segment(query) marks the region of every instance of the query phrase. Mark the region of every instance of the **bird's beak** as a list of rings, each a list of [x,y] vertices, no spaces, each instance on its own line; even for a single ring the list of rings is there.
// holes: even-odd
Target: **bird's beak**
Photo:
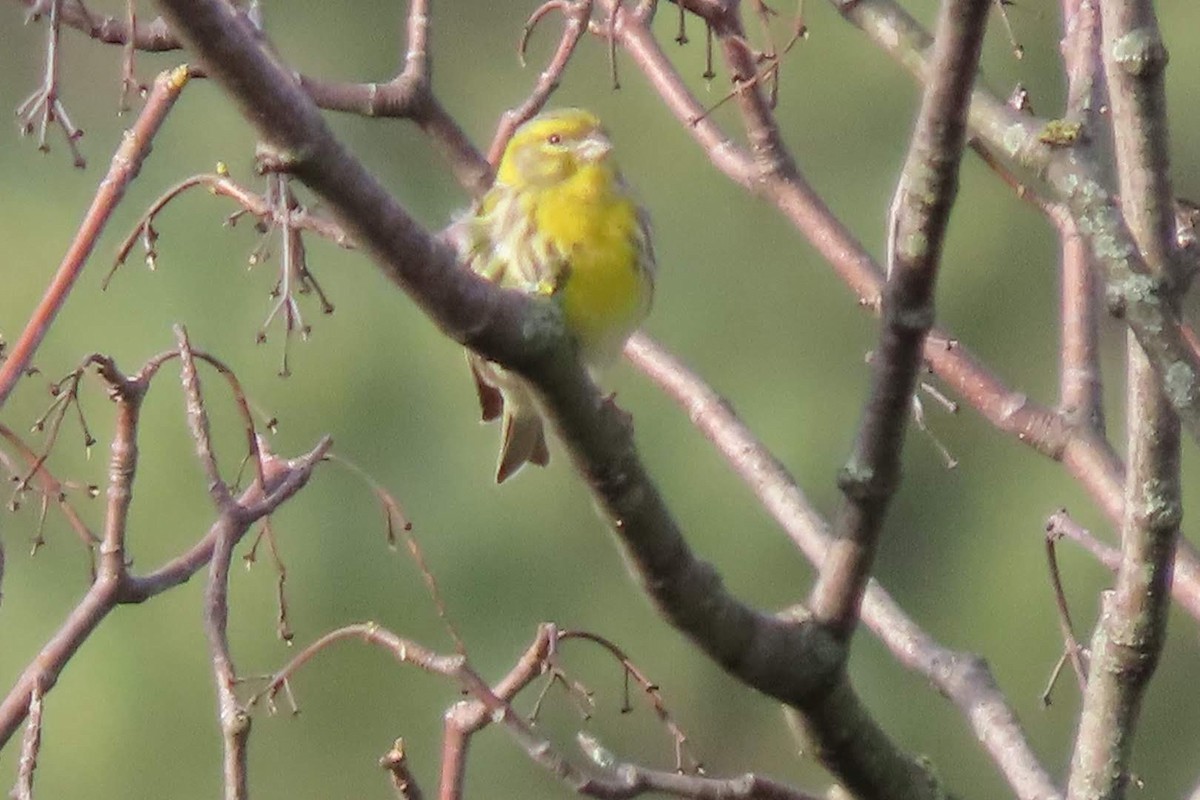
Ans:
[[[612,150],[612,143],[603,133],[595,132],[590,134],[579,142],[577,150],[578,156],[584,161],[598,161]]]

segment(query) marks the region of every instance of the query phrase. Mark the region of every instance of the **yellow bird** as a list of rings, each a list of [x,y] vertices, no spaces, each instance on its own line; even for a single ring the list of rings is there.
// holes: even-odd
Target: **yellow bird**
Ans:
[[[461,256],[477,273],[501,286],[548,298],[561,306],[566,327],[578,344],[580,356],[593,375],[617,359],[627,339],[646,317],[652,300],[655,264],[647,215],[633,198],[612,157],[612,144],[596,115],[582,109],[560,109],[538,115],[517,129],[502,155],[493,187],[460,223],[456,238]],[[496,480],[501,483],[527,463],[545,465],[549,458],[541,416],[529,389],[517,376],[473,354],[468,354],[485,422],[502,416],[502,437]]]

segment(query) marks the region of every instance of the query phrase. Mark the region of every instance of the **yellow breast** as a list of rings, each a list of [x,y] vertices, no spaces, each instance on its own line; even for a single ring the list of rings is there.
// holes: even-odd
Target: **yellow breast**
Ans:
[[[590,366],[601,366],[615,359],[628,336],[642,322],[649,308],[652,285],[646,264],[647,251],[636,205],[624,191],[619,178],[609,166],[597,163],[579,170],[573,177],[540,193],[535,211],[536,228],[564,258],[568,268],[558,292],[567,325],[580,342],[582,354]]]

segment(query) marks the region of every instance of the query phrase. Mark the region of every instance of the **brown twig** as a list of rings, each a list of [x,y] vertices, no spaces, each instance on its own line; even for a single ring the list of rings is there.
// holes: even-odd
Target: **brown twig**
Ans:
[[[276,301],[258,332],[257,342],[266,342],[268,328],[277,317],[282,316],[284,331],[283,359],[279,375],[284,378],[290,376],[289,350],[294,335],[298,333],[304,339],[308,338],[311,328],[304,320],[297,296],[316,292],[323,314],[333,314],[334,307],[310,269],[300,227],[292,221],[295,216],[304,213],[285,174],[271,173],[267,175],[268,187],[266,199],[274,211],[265,227],[262,240],[251,256],[251,265],[259,263],[266,255],[271,234],[278,231],[280,244],[279,273],[271,294]]]
[[[388,771],[395,795],[400,800],[423,800],[424,796],[416,780],[415,776],[409,768],[402,738],[398,738],[385,755],[380,758],[379,763],[381,767]]]
[[[17,481],[14,490],[14,500],[28,488],[31,477],[42,468],[50,453],[57,443],[62,424],[71,409],[75,409],[83,437],[85,450],[90,456],[91,448],[95,443],[79,402],[79,393],[80,383],[87,369],[94,362],[95,356],[89,356],[82,364],[62,379],[51,384],[50,393],[53,399],[50,405],[34,423],[32,427],[33,431],[44,434],[44,442],[41,453],[30,466],[28,472]]]
[[[1066,538],[1080,545],[1101,564],[1114,573],[1119,566],[1121,558],[1120,551],[1103,543],[1088,530],[1080,525],[1068,515],[1060,511],[1050,517],[1047,523],[1048,527],[1057,538]]]
[[[234,501],[256,518],[244,527],[237,524],[238,536],[244,536],[252,524],[276,508],[302,488],[307,482],[315,466],[323,461],[332,446],[332,441],[326,436],[310,451],[297,459],[283,460],[262,448],[266,489],[260,489],[257,484],[246,489]],[[231,521],[219,518],[189,550],[145,575],[129,575],[122,602],[140,603],[187,581],[210,561],[216,542],[231,525]]]
[[[230,490],[221,477],[211,442],[208,416],[205,407],[195,361],[185,329],[181,326],[175,326],[175,334],[180,353],[182,381],[186,402],[187,418],[199,459],[207,480],[207,489],[218,512],[225,513],[233,504]]]
[[[545,768],[576,791],[589,785],[589,779],[561,755],[519,714],[512,709],[506,698],[495,691],[470,667],[465,657],[460,654],[446,656],[432,651],[411,640],[399,636],[373,623],[344,626],[327,634],[305,648],[272,677],[260,697],[271,698],[291,680],[295,673],[319,653],[336,643],[348,639],[359,639],[379,647],[390,653],[399,663],[412,665],[424,671],[451,679],[478,704],[482,712],[478,716],[481,726],[495,722],[502,726],[534,762]],[[451,717],[464,704],[460,703],[446,714],[447,726],[451,725]],[[540,634],[532,649],[540,650],[544,637]],[[537,673],[527,670],[523,674],[531,677]],[[440,797],[447,796],[444,785]]]
[[[149,52],[166,52],[180,49],[180,41],[170,32],[163,18],[156,18],[149,23],[138,23],[135,16],[127,12],[124,18],[93,13],[82,2],[66,2],[61,9],[61,23],[78,30],[90,37],[104,43],[126,46],[132,45],[133,49]],[[17,0],[32,14],[44,4],[47,0]]]
[[[1064,509],[1060,509],[1048,518],[1045,528],[1046,533],[1045,542],[1048,565],[1064,649],[1063,658],[1069,661],[1076,676],[1081,695],[1086,685],[1087,666],[1084,659],[1085,655],[1084,650],[1076,638],[1058,564],[1056,544],[1065,534],[1064,529],[1075,524]],[[1051,691],[1055,681],[1053,676],[1042,695],[1043,705],[1050,705]],[[1056,676],[1061,666],[1061,662],[1054,672]]]
[[[675,720],[668,708],[658,685],[643,672],[622,649],[609,639],[589,631],[566,630],[558,632],[557,641],[561,643],[571,639],[582,639],[598,645],[610,654],[621,665],[628,695],[628,682],[631,677],[642,690],[656,716],[662,723],[671,736],[675,757],[675,772],[679,774],[694,774],[703,772],[703,763],[691,750],[688,737]],[[625,696],[622,712],[630,711],[629,696]]]
[[[298,76],[300,84],[318,106],[329,110],[348,111],[374,117],[396,117],[410,119],[422,129],[450,166],[457,180],[474,196],[481,196],[491,183],[492,177],[490,167],[478,158],[478,153],[454,118],[447,112],[431,89],[429,62],[430,41],[428,0],[410,0],[406,28],[408,42],[402,71],[389,81],[382,83],[352,84],[333,82],[310,76]]]
[[[585,793],[591,796],[608,800],[620,800],[650,793],[658,793],[699,800],[817,800],[817,796],[766,777],[750,773],[733,778],[721,778],[648,769],[631,763],[619,761],[613,753],[602,746],[597,738],[585,732],[579,732],[577,737],[580,748],[593,764],[602,771],[603,779],[595,782]]]
[[[109,357],[93,356],[88,361],[97,366],[118,409],[108,472],[105,523],[93,583],[59,628],[27,666],[0,704],[0,749],[27,718],[34,692],[48,693],[71,658],[113,608],[121,604],[141,602],[182,583],[209,562],[218,541],[237,542],[255,522],[278,507],[303,487],[332,444],[326,437],[310,453],[289,462],[262,451],[263,478],[231,502],[237,513],[220,514],[207,535],[187,552],[152,573],[140,577],[131,573],[126,555],[126,541],[133,480],[137,467],[137,438],[141,404],[153,378],[164,363],[180,354],[171,350],[149,360],[136,375],[126,377]]]
[[[30,7],[29,16],[37,18],[48,5],[49,24],[47,29],[46,66],[42,85],[17,107],[16,111],[22,135],[31,135],[36,129],[39,149],[44,153],[49,151],[47,135],[50,126],[55,123],[61,128],[73,157],[75,168],[86,168],[86,161],[78,147],[78,142],[84,132],[72,123],[61,100],[59,83],[60,73],[59,57],[62,7],[67,0],[39,0]]]
[[[424,552],[412,531],[413,526],[396,497],[358,465],[342,456],[331,455],[329,460],[344,467],[367,484],[383,510],[385,518],[386,541],[390,548],[395,549],[402,538],[409,554],[421,575],[438,616],[459,653],[466,656],[466,644],[450,616],[447,605],[434,575],[425,558]]]
[[[525,24],[518,46],[518,55],[523,67],[529,38],[539,21],[553,11],[562,12],[564,19],[564,27],[556,51],[539,76],[532,91],[523,103],[503,113],[488,151],[487,160],[493,168],[497,166],[508,142],[517,128],[540,111],[559,84],[560,79],[578,43],[588,28],[593,6],[592,0],[548,0],[532,13]]]
[[[50,502],[55,502],[90,554],[100,540],[83,520],[68,499],[68,490],[81,487],[58,480],[45,465],[57,436],[57,429],[66,410],[64,406],[68,403],[78,404],[78,399],[72,396],[77,390],[78,380],[93,359],[89,358],[84,364],[62,381],[52,386],[52,394],[57,389],[59,394],[47,415],[57,409],[59,413],[50,420],[49,430],[40,452],[36,451],[5,425],[0,424],[0,435],[18,454],[24,466],[20,466],[0,451],[0,458],[11,474],[14,482],[14,491],[7,507],[15,511],[19,506],[26,491],[33,487],[41,496],[39,522],[31,545],[35,553],[43,542],[43,526]],[[94,442],[84,422],[85,446],[89,449]],[[84,489],[90,498],[98,496],[98,487],[88,486]],[[34,424],[35,430],[45,430],[46,414]],[[64,384],[68,386],[67,391],[61,391]]]
[[[250,716],[237,699],[234,689],[238,681],[229,646],[226,630],[228,618],[227,590],[229,570],[235,541],[230,529],[223,529],[216,540],[210,565],[210,573],[205,595],[205,632],[208,640],[218,698],[218,715],[223,741],[223,774],[224,796],[227,800],[239,800],[248,796],[247,776],[247,748],[250,729]],[[231,513],[227,507],[220,510],[222,514]]]
[[[439,783],[438,800],[462,800],[466,771],[466,760],[472,736],[488,725],[491,720],[486,704],[478,699],[459,701],[444,714],[441,769]],[[555,649],[558,633],[557,627],[551,624],[541,624],[535,638],[506,676],[493,687],[493,693],[507,703],[545,671],[547,660]]]
[[[1068,220],[1060,226],[1061,258],[1060,316],[1062,321],[1062,339],[1060,365],[1059,411],[1071,426],[1083,426],[1093,430],[1098,437],[1106,437],[1106,424],[1103,403],[1103,389],[1100,360],[1098,308],[1100,304],[1102,288],[1090,263],[1090,257],[1073,221]]]
[[[114,263],[101,285],[106,290],[116,272],[125,262],[138,241],[142,242],[147,266],[154,271],[158,261],[156,218],[172,201],[191,188],[205,186],[211,193],[233,198],[241,208],[227,218],[230,227],[244,214],[255,216],[262,237],[248,258],[252,268],[269,258],[269,248],[277,233],[280,249],[278,276],[270,294],[276,300],[258,333],[258,342],[266,341],[268,328],[277,317],[282,317],[284,329],[283,359],[280,374],[285,377],[290,375],[288,356],[293,336],[298,333],[306,339],[311,327],[305,323],[297,296],[315,293],[322,313],[331,314],[335,309],[309,266],[302,232],[312,232],[345,248],[353,247],[348,237],[337,224],[311,212],[298,201],[284,174],[268,172],[266,193],[259,195],[233,181],[221,167],[219,173],[195,175],[170,188],[153,202],[118,249]]]
[[[218,697],[218,716],[223,739],[223,773],[224,797],[229,800],[248,797],[247,748],[250,729],[250,716],[238,701],[234,689],[238,681],[229,646],[226,631],[228,616],[227,596],[229,571],[234,540],[226,531],[216,541],[210,565],[210,575],[205,594],[205,630],[209,645]]]
[[[276,633],[280,640],[290,643],[295,637],[290,625],[286,595],[287,570],[280,554],[270,516],[264,518],[259,528],[259,532],[249,550],[243,557],[243,563],[249,568],[256,563],[258,546],[265,541],[272,565],[276,574],[276,602],[277,608]]]
[[[136,437],[141,401],[152,372],[129,378],[120,373],[111,360],[96,356],[89,360],[97,364],[110,389],[110,395],[117,404],[117,423],[112,443],[105,527],[94,581],[84,597],[72,611],[61,628],[26,669],[0,706],[0,748],[5,743],[29,712],[35,696],[45,695],[54,686],[61,671],[75,651],[116,604],[126,566],[124,551],[125,525],[132,493],[131,486],[137,460]]]
[[[247,748],[250,730],[250,715],[236,697],[235,688],[239,680],[230,650],[227,633],[228,615],[228,582],[234,547],[241,535],[235,525],[220,528],[213,547],[204,605],[205,634],[208,641],[218,699],[218,714],[223,740],[224,797],[228,800],[241,800],[248,796]],[[211,444],[208,418],[191,348],[185,330],[177,326],[175,331],[179,349],[183,386],[187,402],[187,415],[198,457],[207,478],[209,493],[219,516],[238,520],[247,512],[234,501],[228,487],[221,478]],[[265,481],[260,481],[259,488],[265,490]],[[250,526],[242,525],[242,533]]]
[[[69,294],[107,222],[149,153],[151,143],[189,78],[188,67],[180,67],[159,75],[141,113],[116,150],[108,173],[100,183],[95,197],[76,235],[46,292],[23,332],[0,367],[0,405],[1,407],[30,363],[33,355]]]
[[[228,197],[236,202],[241,208],[228,218],[231,225],[244,213],[252,215],[265,227],[285,227],[289,230],[309,231],[346,249],[353,248],[353,244],[345,232],[337,224],[302,207],[282,208],[271,194],[260,195],[236,182],[223,172],[193,175],[170,188],[151,204],[118,248],[114,263],[102,284],[106,290],[118,268],[125,263],[129,255],[140,240],[143,244],[147,267],[156,269],[158,254],[155,244],[159,238],[153,224],[161,212],[176,198],[191,188],[202,187],[216,195]]]
[[[442,780],[438,800],[458,800],[463,796],[461,771],[470,736],[494,722],[502,726],[529,757],[578,794],[617,800],[655,791],[701,800],[716,800],[720,798],[761,798],[765,800],[813,800],[813,796],[772,780],[750,774],[728,780],[655,771],[599,759],[595,750],[586,753],[603,772],[592,775],[575,767],[509,705],[514,694],[541,674],[547,656],[551,653],[558,633],[553,625],[541,625],[534,641],[507,676],[493,689],[472,669],[463,655],[443,656],[371,623],[346,626],[331,632],[309,645],[273,676],[258,698],[270,698],[287,686],[298,670],[331,645],[349,639],[359,639],[384,649],[400,662],[455,681],[470,698],[454,705],[446,714]]]

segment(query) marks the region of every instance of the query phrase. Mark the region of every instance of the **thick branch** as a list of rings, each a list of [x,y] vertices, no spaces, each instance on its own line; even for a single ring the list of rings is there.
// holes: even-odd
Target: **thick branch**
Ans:
[[[927,83],[909,152],[893,204],[889,245],[888,279],[882,300],[883,326],[872,364],[871,388],[851,457],[838,476],[844,500],[834,523],[834,539],[810,598],[810,607],[816,619],[831,626],[837,635],[848,637],[857,623],[858,609],[872,566],[887,506],[899,482],[900,456],[926,337],[934,322],[934,292],[949,215],[958,189],[958,170],[965,142],[968,103],[978,64],[990,2],[986,0],[945,0],[940,11],[930,79]]]
[[[883,272],[856,238],[830,211],[800,175],[760,175],[753,158],[721,130],[689,90],[646,26],[630,20],[630,15],[618,13],[617,38],[657,92],[718,169],[730,179],[767,199],[804,235],[858,297],[863,308],[877,308],[883,284]],[[1063,463],[1116,528],[1123,516],[1124,465],[1109,443],[1096,431],[1069,425],[1065,418],[1008,386],[986,368],[951,333],[934,328],[927,340],[925,357],[931,369],[995,427],[1042,454]],[[873,0],[844,6],[844,12],[878,44],[919,77],[923,76],[921,58],[930,37],[901,9],[889,0]],[[1015,114],[977,85],[972,95],[971,126],[1000,152],[999,144],[1009,141],[1008,156],[1023,163],[1047,157],[1048,149],[1037,140],[1039,128],[1032,119]],[[1200,620],[1200,561],[1182,539],[1176,565],[1175,597]],[[688,9],[710,20],[735,8],[726,0],[679,0]]]
[[[866,587],[861,608],[862,619],[901,664],[924,677],[958,708],[1021,800],[1051,800],[1060,796],[1054,782],[1034,754],[1014,712],[997,685],[985,661],[971,654],[952,650],[937,642],[910,618],[879,583],[871,579]],[[627,356],[682,407],[700,431],[714,444],[775,520],[812,564],[821,565],[832,540],[827,523],[812,507],[794,478],[716,393],[682,363],[643,334],[637,334],[626,348]]]
[[[536,304],[519,293],[501,291],[469,270],[459,267],[450,246],[435,240],[408,215],[355,157],[334,137],[312,101],[273,54],[263,48],[256,33],[232,7],[215,1],[191,4],[176,0],[162,2],[168,19],[209,66],[210,76],[219,81],[277,154],[279,163],[321,195],[352,237],[372,254],[386,274],[408,292],[452,339],[476,348],[491,359],[516,367],[520,361],[529,361],[530,342],[544,350],[566,350],[553,311],[545,304]],[[521,335],[520,320],[537,319],[533,334]]]
[[[970,120],[972,131],[996,152],[1032,171],[1069,207],[1079,231],[1091,250],[1094,266],[1103,273],[1110,311],[1127,322],[1149,357],[1168,398],[1194,439],[1200,441],[1200,356],[1186,343],[1177,313],[1171,307],[1158,280],[1152,276],[1123,219],[1115,197],[1106,189],[1101,167],[1090,154],[1071,147],[1054,148],[1040,140],[1044,128],[1034,119],[1022,116],[979,87],[973,94]],[[929,80],[928,34],[892,0],[832,0],[841,13],[922,82]]]
[[[1129,765],[1142,697],[1159,659],[1165,640],[1172,567],[1182,514],[1180,476],[1181,464],[1179,419],[1163,391],[1144,352],[1130,343],[1128,412],[1129,460],[1121,553],[1115,590],[1104,597],[1101,619],[1093,636],[1091,664],[1068,788],[1070,800],[1095,800],[1124,797],[1130,774]],[[1109,84],[1123,214],[1153,277],[1164,290],[1162,301],[1173,312],[1177,310],[1180,281],[1176,274],[1174,205],[1168,175],[1168,148],[1163,74],[1167,57],[1150,2],[1108,0],[1102,4],[1104,65]]]
[[[1068,787],[1068,800],[1113,800],[1124,797],[1130,776],[1130,760],[1143,695],[1159,659],[1165,639],[1172,564],[1181,516],[1179,473],[1179,427],[1173,408],[1163,400],[1157,379],[1141,351],[1131,341],[1129,386],[1131,456],[1126,505],[1127,513],[1115,590],[1104,593],[1100,618],[1090,646],[1091,658]]]
[[[646,589],[667,618],[715,660],[750,685],[808,713],[817,722],[828,763],[848,786],[866,797],[922,797],[933,791],[926,769],[897,750],[864,711],[844,679],[842,653],[817,626],[777,619],[749,608],[724,590],[714,568],[695,558],[636,454],[623,413],[600,397],[565,340],[557,313],[542,303],[502,290],[458,267],[449,249],[425,233],[331,134],[314,105],[279,63],[261,48],[254,34],[228,6],[215,0],[161,0],[167,18],[202,59],[290,170],[319,194],[347,229],[448,335],[527,377],[639,574]]]
[[[620,41],[670,108],[717,167],[733,181],[766,197],[813,245],[867,308],[876,308],[883,289],[883,271],[853,234],[833,215],[800,175],[776,174],[760,179],[754,160],[718,128],[684,84],[647,27],[625,23],[618,27]],[[1071,430],[1057,414],[1009,387],[985,368],[951,333],[934,328],[927,340],[924,355],[934,372],[1000,430],[1049,457],[1063,462],[1115,524],[1120,521],[1122,468],[1119,460],[1104,440],[1088,432]]]

